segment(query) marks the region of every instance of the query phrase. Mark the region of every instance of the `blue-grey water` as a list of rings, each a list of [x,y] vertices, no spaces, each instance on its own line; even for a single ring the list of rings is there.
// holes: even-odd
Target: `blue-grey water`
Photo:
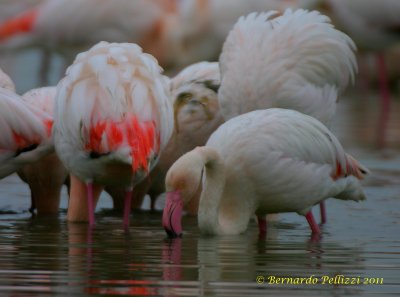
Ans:
[[[132,213],[129,233],[122,228],[122,216],[111,211],[111,200],[104,194],[98,205],[96,215],[97,225],[91,233],[86,224],[66,223],[67,196],[64,188],[60,212],[57,218],[33,218],[28,211],[30,201],[28,188],[15,174],[0,181],[0,296],[128,295],[133,296],[369,296],[400,296],[400,98],[393,98],[389,121],[387,125],[384,148],[377,149],[377,124],[379,120],[379,96],[375,90],[357,90],[349,93],[339,103],[338,114],[332,127],[347,150],[369,168],[373,174],[363,182],[368,200],[359,203],[334,200],[327,200],[328,222],[322,227],[323,235],[319,241],[310,237],[310,230],[304,218],[294,214],[281,214],[277,220],[269,224],[267,238],[259,239],[255,221],[251,223],[247,232],[239,236],[206,237],[199,235],[196,218],[184,217],[184,235],[182,239],[168,240],[161,226],[161,214],[145,211]],[[20,81],[19,86],[36,84],[25,75]],[[313,211],[318,218],[318,209]]]

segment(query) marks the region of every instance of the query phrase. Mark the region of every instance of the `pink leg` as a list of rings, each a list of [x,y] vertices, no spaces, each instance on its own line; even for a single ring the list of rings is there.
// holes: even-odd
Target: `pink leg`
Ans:
[[[321,201],[320,204],[320,208],[321,220],[321,224],[325,224],[327,220],[326,212],[325,201]]]
[[[315,221],[315,220],[311,211],[309,211],[305,216],[308,222],[313,234],[320,234],[320,229],[318,225]]]
[[[386,69],[384,54],[380,52],[376,57],[377,66],[379,74],[379,82],[381,97],[381,109],[379,118],[378,129],[377,134],[378,132],[378,147],[383,148],[385,144],[387,126],[389,118],[390,104],[390,94],[388,84]]]
[[[88,196],[87,194],[88,204],[89,227],[93,227],[95,223],[94,213],[95,209],[94,210],[93,192],[93,185],[90,181],[88,184],[87,182],[87,190]]]
[[[267,222],[265,216],[257,216],[258,221],[259,233],[261,235],[265,235],[267,230]]]
[[[132,190],[127,190],[125,196],[124,213],[124,227],[127,228],[129,227],[129,223],[131,208],[132,194]]]

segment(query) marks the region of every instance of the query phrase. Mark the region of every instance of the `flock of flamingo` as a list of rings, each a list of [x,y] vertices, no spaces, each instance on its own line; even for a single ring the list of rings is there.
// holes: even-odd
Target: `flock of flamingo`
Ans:
[[[198,216],[199,231],[208,234],[239,234],[246,230],[251,219],[256,215],[260,234],[266,233],[266,215],[285,212],[295,212],[305,217],[313,234],[320,234],[321,230],[312,213],[313,206],[320,205],[321,223],[326,223],[325,200],[329,198],[358,201],[366,199],[360,182],[370,171],[347,153],[329,129],[341,94],[355,78],[357,73],[356,46],[352,38],[333,26],[329,17],[315,10],[305,10],[321,2],[317,0],[281,1],[166,0],[140,1],[120,0],[108,1],[92,1],[41,0],[34,7],[0,24],[0,40],[13,46],[38,45],[64,54],[68,58],[77,50],[81,51],[67,69],[57,86],[34,89],[21,96],[16,93],[14,83],[6,73],[0,71],[0,179],[16,172],[30,186],[32,202],[31,209],[41,215],[58,213],[61,187],[67,183],[69,187],[68,221],[87,221],[92,228],[95,224],[94,210],[101,191],[106,190],[114,198],[114,206],[123,209],[125,227],[129,227],[131,209],[140,206],[146,193],[150,195],[153,208],[155,199],[166,191],[166,200],[161,223],[170,237],[182,236],[182,209]],[[387,2],[400,9],[398,1],[354,1],[329,0],[323,2],[344,19],[359,5],[360,15],[350,18],[357,25],[342,23],[354,28],[357,44],[363,45],[357,39],[365,40],[359,30],[386,40],[378,43],[383,47],[395,42],[394,37],[383,35],[386,24],[389,29],[397,19],[387,17],[383,23],[371,16],[373,4]],[[217,49],[218,62],[197,62],[188,66],[171,78],[164,75],[161,65],[178,67],[201,60],[211,59]],[[374,25],[374,31],[364,28],[369,18]],[[383,103],[388,106],[387,91],[383,85]]]

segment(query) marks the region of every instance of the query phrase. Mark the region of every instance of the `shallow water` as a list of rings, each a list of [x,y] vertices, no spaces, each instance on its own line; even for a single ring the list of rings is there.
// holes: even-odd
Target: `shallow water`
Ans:
[[[184,235],[182,239],[168,240],[161,226],[161,214],[145,211],[132,214],[129,232],[125,232],[122,226],[122,216],[111,211],[111,200],[105,196],[100,199],[96,215],[97,225],[91,233],[85,224],[67,224],[66,219],[67,198],[64,191],[59,218],[32,218],[28,211],[30,201],[28,187],[14,175],[0,181],[0,296],[89,295],[176,296],[400,296],[400,240],[399,235],[400,213],[400,99],[393,100],[392,109],[387,127],[385,149],[376,150],[377,137],[376,128],[379,116],[379,104],[375,92],[364,95],[353,93],[341,101],[333,128],[346,149],[368,167],[373,173],[364,183],[368,200],[361,203],[327,200],[328,222],[322,227],[323,233],[320,241],[310,237],[310,230],[304,218],[294,214],[282,214],[277,221],[269,224],[267,238],[259,239],[256,223],[252,222],[247,232],[240,236],[206,237],[198,235],[196,218],[184,217]],[[298,284],[300,278],[308,278],[315,284]],[[272,283],[273,278],[285,278],[283,284]],[[345,284],[346,278],[353,278],[358,284]],[[368,279],[374,284],[363,284]],[[319,213],[315,208],[314,212],[317,218]],[[344,279],[334,277],[342,274]]]

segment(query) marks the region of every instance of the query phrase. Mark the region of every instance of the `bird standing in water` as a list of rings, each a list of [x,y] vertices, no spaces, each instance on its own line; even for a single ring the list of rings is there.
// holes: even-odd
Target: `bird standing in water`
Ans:
[[[52,117],[39,109],[26,103],[20,96],[15,93],[15,87],[11,79],[5,73],[0,70],[0,128],[1,132],[0,139],[0,178],[8,176],[26,165],[38,160],[54,151],[54,146],[51,137],[51,131],[53,123]]]
[[[320,230],[311,212],[312,206],[330,197],[346,200],[365,200],[360,181],[369,171],[346,153],[334,135],[318,120],[293,110],[271,108],[266,110],[258,110],[235,117],[222,125],[212,134],[205,147],[199,147],[184,155],[170,168],[166,176],[167,199],[163,215],[163,226],[171,237],[181,236],[182,232],[181,218],[183,205],[190,201],[203,179],[202,190],[199,205],[198,220],[201,233],[217,235],[242,233],[246,230],[250,219],[255,214],[263,218],[267,213],[295,212],[305,216],[314,235],[320,234]],[[261,228],[259,234],[266,233]]]
[[[124,224],[126,228],[129,224],[131,196],[133,187],[147,176],[157,162],[159,155],[166,145],[171,135],[173,127],[173,117],[168,79],[161,74],[162,70],[152,55],[143,53],[141,48],[135,44],[100,42],[88,51],[78,55],[75,61],[68,69],[65,78],[59,83],[55,109],[54,140],[57,153],[66,167],[72,173],[68,220],[80,220],[74,214],[79,212],[82,207],[80,181],[87,185],[87,201],[90,227],[94,225],[94,216],[95,198],[105,184],[124,187],[126,191],[124,210]]]
[[[239,19],[227,37],[220,57],[221,79],[221,86],[219,92],[219,98],[221,113],[226,120],[250,111],[275,107],[293,109],[314,117],[329,127],[331,121],[335,114],[338,96],[354,79],[357,68],[354,43],[347,35],[335,29],[328,18],[316,11],[296,10],[287,9],[281,16],[273,11],[265,13],[252,13]],[[326,222],[324,201],[321,201],[321,222]],[[261,217],[259,222],[265,222]]]

